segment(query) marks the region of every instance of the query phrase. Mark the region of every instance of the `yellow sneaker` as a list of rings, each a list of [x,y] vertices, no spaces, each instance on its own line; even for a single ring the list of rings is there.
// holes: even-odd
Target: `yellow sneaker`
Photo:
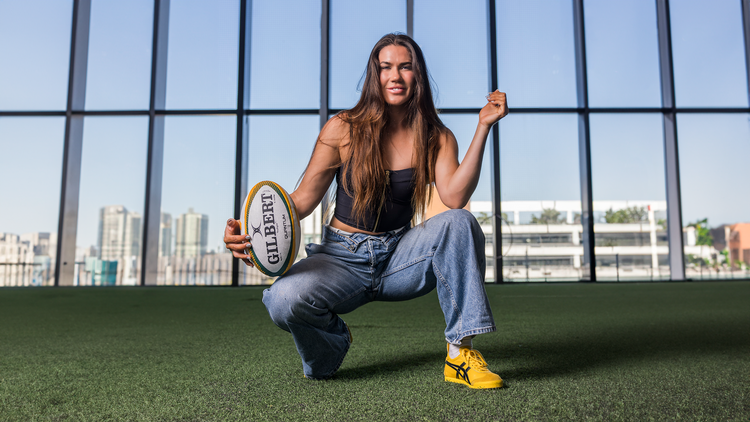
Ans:
[[[444,371],[445,381],[463,384],[471,388],[478,389],[483,389],[500,388],[503,384],[501,377],[489,370],[486,362],[479,351],[465,347],[460,347],[459,355],[452,360],[448,354],[445,361]]]

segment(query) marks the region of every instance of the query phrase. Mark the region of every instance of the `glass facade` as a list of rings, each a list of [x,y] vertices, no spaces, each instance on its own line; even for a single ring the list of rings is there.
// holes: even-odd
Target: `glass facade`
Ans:
[[[148,129],[148,120],[145,116],[93,117],[85,117],[81,166],[81,177],[78,224],[76,238],[76,262],[74,286],[138,285],[141,276],[142,232],[143,226]]]
[[[648,280],[669,279],[668,255],[669,251],[666,230],[667,206],[665,192],[665,178],[663,136],[663,122],[658,114],[599,114],[591,116],[592,177],[593,183],[594,221],[597,275],[598,280]]]
[[[274,180],[291,192],[305,168],[324,117],[356,104],[371,47],[386,32],[409,32],[424,50],[442,120],[457,136],[460,160],[471,141],[486,93],[497,88],[507,93],[511,113],[494,128],[486,147],[480,182],[467,207],[477,218],[486,234],[487,280],[498,282],[604,281],[748,278],[750,274],[750,205],[744,192],[750,143],[747,37],[750,27],[742,1],[586,0],[351,1],[193,0],[162,2],[151,0],[4,0],[0,6],[0,116],[0,202],[0,231],[0,286],[51,285],[187,285],[264,284],[272,281],[232,259],[222,241],[225,220],[237,214],[249,187],[261,180]],[[324,218],[320,208],[303,223],[304,243],[317,241]],[[284,162],[268,158],[283,150]],[[437,200],[430,209],[433,214],[443,209]]]
[[[60,117],[0,117],[0,157],[4,157],[0,169],[0,193],[3,203],[0,220],[0,286],[48,286],[54,284],[54,273],[56,258],[60,196],[60,184],[65,126],[65,119]],[[37,177],[29,176],[38,173]]]
[[[502,242],[503,270],[503,281],[551,281],[580,280],[584,275],[582,270],[581,215],[580,182],[578,150],[578,127],[575,113],[559,114],[526,114],[510,115],[504,119],[500,129]]]
[[[748,278],[750,261],[750,197],[745,194],[745,184],[748,177],[747,163],[750,152],[750,114],[717,114],[679,114],[677,121],[679,137],[683,222],[685,238],[684,259],[688,277],[699,279]]]
[[[227,218],[233,214],[233,198],[235,122],[231,116],[211,115],[207,116],[170,116],[166,118],[164,134],[164,158],[159,245],[159,274],[157,285],[216,285],[231,284],[231,255],[225,247],[223,241],[223,232]]]

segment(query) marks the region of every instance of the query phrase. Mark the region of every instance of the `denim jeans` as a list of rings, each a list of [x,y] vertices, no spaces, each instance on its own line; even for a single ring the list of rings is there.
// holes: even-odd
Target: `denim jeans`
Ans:
[[[306,248],[308,257],[298,262],[263,293],[263,301],[274,323],[292,334],[302,361],[305,376],[312,379],[330,378],[340,366],[350,346],[348,328],[338,314],[346,314],[371,301],[399,301],[420,297],[436,288],[446,324],[445,337],[449,343],[458,344],[463,337],[495,331],[495,325],[484,287],[485,259],[484,235],[474,216],[466,210],[450,210],[437,215],[419,225],[377,235],[350,233],[326,226],[320,244],[309,244]]]

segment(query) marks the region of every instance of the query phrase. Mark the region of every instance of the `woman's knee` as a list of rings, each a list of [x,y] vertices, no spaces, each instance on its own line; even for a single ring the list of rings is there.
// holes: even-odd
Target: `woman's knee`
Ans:
[[[450,227],[461,228],[465,228],[473,232],[476,236],[483,237],[483,232],[476,218],[472,213],[464,209],[450,209],[432,218],[438,218]]]
[[[273,285],[264,291],[262,300],[267,309],[272,320],[275,324],[283,329],[286,329],[286,324],[295,318],[295,310],[301,301],[300,294],[289,287],[293,286],[289,283],[279,283],[278,281]]]

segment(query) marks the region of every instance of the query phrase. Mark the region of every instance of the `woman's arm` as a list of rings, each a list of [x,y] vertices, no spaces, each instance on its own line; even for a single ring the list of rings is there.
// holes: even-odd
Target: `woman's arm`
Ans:
[[[300,219],[303,219],[312,213],[315,208],[320,202],[330,186],[336,172],[336,168],[341,161],[340,148],[343,139],[348,136],[348,125],[337,117],[333,117],[324,126],[317,141],[312,155],[299,186],[291,195]]]
[[[458,146],[455,138],[450,131],[441,138],[441,146],[436,165],[436,187],[441,200],[446,206],[453,209],[462,208],[467,204],[478,183],[485,146],[491,127],[508,113],[505,93],[495,91],[487,96],[488,102],[481,110],[479,114],[479,121],[473,139],[462,162],[458,163]]]
[[[335,175],[336,167],[341,160],[339,149],[342,141],[348,134],[348,126],[339,117],[333,117],[325,125],[320,134],[300,185],[291,195],[301,220],[311,214],[325,194]],[[247,265],[252,266],[245,252],[245,248],[251,248],[248,237],[241,234],[239,221],[230,218],[227,222],[224,239],[227,249],[231,250],[234,257],[242,259]]]

